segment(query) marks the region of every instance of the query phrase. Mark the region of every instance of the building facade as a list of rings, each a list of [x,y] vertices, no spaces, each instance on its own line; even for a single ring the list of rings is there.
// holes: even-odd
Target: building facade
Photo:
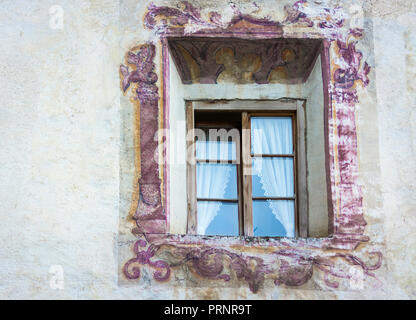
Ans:
[[[2,87],[2,200],[1,298],[140,299],[310,299],[415,298],[416,277],[412,267],[414,255],[414,154],[414,35],[415,5],[410,1],[194,1],[129,1],[27,2],[27,6],[9,1],[0,13],[5,26],[0,33],[3,40]],[[201,180],[188,155],[195,154],[188,132],[193,129],[236,119],[241,135],[240,159],[256,157],[245,145],[244,128],[258,114],[293,119],[293,152],[270,152],[293,160],[294,193],[284,198],[272,198],[265,176],[259,178],[266,193],[256,199],[254,180],[247,179],[243,160],[237,208],[235,235],[214,235],[207,232],[215,216],[203,225],[199,203],[210,200],[195,194],[208,180]],[[293,201],[292,221],[279,216],[284,236],[256,236],[256,216],[255,201],[280,201]]]

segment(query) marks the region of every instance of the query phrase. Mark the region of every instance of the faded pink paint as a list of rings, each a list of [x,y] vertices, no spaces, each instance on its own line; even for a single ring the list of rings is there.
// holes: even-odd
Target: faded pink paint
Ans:
[[[136,99],[140,100],[140,150],[141,154],[139,188],[139,201],[136,212],[133,217],[136,221],[137,226],[136,233],[166,233],[166,218],[161,201],[161,182],[159,176],[159,166],[154,157],[158,150],[158,142],[154,139],[158,129],[158,101],[159,99],[158,88],[155,84],[158,78],[154,70],[155,45],[151,44],[147,44],[140,47],[137,53],[132,52],[128,52],[127,57],[128,64],[134,65],[136,69],[130,72],[128,67],[121,65],[119,70],[123,76],[122,86],[124,91],[133,83],[137,83],[136,93],[137,95]]]

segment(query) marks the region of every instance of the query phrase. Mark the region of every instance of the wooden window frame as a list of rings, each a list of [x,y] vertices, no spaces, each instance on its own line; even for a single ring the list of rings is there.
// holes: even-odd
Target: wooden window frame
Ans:
[[[242,118],[240,149],[236,151],[236,155],[240,157],[240,165],[237,165],[237,173],[239,232],[240,236],[253,236],[253,206],[251,169],[252,165],[250,118],[254,116],[290,116],[292,120],[293,142],[294,151],[291,155],[294,159],[294,180],[295,220],[295,237],[308,237],[308,204],[307,181],[306,152],[306,125],[305,100],[289,99],[291,100],[252,100],[202,101],[186,101],[187,158],[187,203],[188,209],[187,234],[197,234],[197,210],[196,179],[195,128],[195,110],[218,111],[231,111],[241,112]],[[267,237],[271,239],[280,237]]]

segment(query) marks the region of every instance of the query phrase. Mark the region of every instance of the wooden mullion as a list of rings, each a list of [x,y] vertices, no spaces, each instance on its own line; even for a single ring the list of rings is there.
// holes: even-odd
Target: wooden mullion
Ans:
[[[237,189],[238,201],[238,205],[239,235],[244,235],[244,218],[243,197],[243,181],[242,176],[243,178],[242,170],[243,166],[242,161],[242,149],[241,145],[242,143],[242,139],[241,135],[242,131],[240,128],[240,137],[236,145],[237,151],[236,149],[237,168]]]
[[[296,200],[296,197],[252,197],[253,202],[254,201],[259,200],[277,200],[275,201],[284,200]]]
[[[249,112],[250,117],[292,117],[294,113],[297,110],[287,110],[281,111],[283,110],[267,111],[253,111]]]
[[[285,101],[273,100],[243,100],[237,99],[239,100],[203,100],[195,101],[195,110],[202,111],[216,111],[220,110],[229,111],[252,112],[258,113],[259,109],[263,113],[269,113],[284,112],[292,110],[296,110],[296,101],[293,99]]]
[[[221,202],[227,202],[238,203],[238,199],[228,199],[212,198],[197,198],[197,201],[204,201]]]
[[[297,127],[296,134],[297,146],[296,150],[297,154],[296,168],[297,178],[297,202],[298,210],[297,208],[298,224],[298,235],[301,237],[308,237],[308,201],[307,178],[307,164],[306,135],[306,117],[305,102],[297,101],[297,112],[296,123]]]
[[[249,236],[253,236],[253,223],[252,200],[252,169],[251,146],[251,141],[250,143],[251,134],[250,115],[246,112],[242,112],[242,148],[243,170],[243,193],[244,231],[244,235]]]
[[[294,173],[293,177],[294,183],[294,192],[295,198],[294,205],[295,211],[294,209],[295,217],[295,236],[296,238],[299,234],[299,225],[298,198],[298,185],[297,172],[298,168],[297,159],[298,154],[297,153],[297,124],[296,119],[297,117],[292,116],[292,146],[293,148],[292,152],[296,155],[293,159],[293,163]]]
[[[291,158],[295,157],[295,154],[251,154],[251,157],[278,157],[282,158],[287,157],[289,158],[290,156]]]
[[[236,127],[236,124],[228,121],[219,121],[215,123],[200,121],[195,123],[195,127],[197,127],[203,129],[223,129],[221,128],[228,129],[232,129]]]
[[[192,102],[188,101],[186,103],[186,117],[187,147],[187,205],[188,209],[187,230],[188,234],[197,234],[197,204],[196,189],[197,185],[196,178],[196,165],[195,161],[196,153],[194,131],[194,112]]]
[[[203,163],[220,164],[237,164],[237,160],[223,160],[205,159],[195,159],[196,163]]]

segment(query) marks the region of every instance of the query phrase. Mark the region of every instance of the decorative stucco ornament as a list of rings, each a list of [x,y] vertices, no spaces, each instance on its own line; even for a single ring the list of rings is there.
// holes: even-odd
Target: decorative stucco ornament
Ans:
[[[156,84],[158,77],[154,71],[155,45],[150,43],[134,48],[127,53],[126,60],[127,65],[121,65],[122,90],[126,92],[129,87],[133,87],[134,95],[140,102],[140,193],[136,212],[133,217],[137,224],[132,233],[138,238],[133,247],[135,256],[124,264],[123,272],[127,279],[139,279],[141,274],[140,268],[148,267],[154,270],[153,277],[156,281],[169,281],[174,270],[185,265],[198,282],[198,277],[211,281],[245,281],[253,293],[265,286],[266,280],[271,280],[275,285],[293,287],[303,286],[313,278],[314,271],[323,275],[323,283],[330,289],[339,288],[341,280],[351,280],[354,274],[350,272],[351,268],[358,268],[363,273],[364,280],[375,279],[373,286],[381,286],[373,271],[381,267],[383,254],[369,242],[357,253],[357,245],[371,241],[364,233],[366,224],[363,213],[361,188],[358,179],[358,151],[355,118],[355,107],[358,100],[356,86],[368,86],[370,66],[362,60],[363,54],[357,50],[358,40],[362,37],[363,29],[345,29],[342,8],[327,8],[315,5],[302,0],[284,8],[287,16],[281,22],[273,21],[268,17],[255,17],[243,14],[233,5],[234,17],[226,23],[219,12],[211,12],[207,20],[203,19],[199,9],[186,1],[181,2],[182,9],[150,4],[144,22],[146,27],[152,30],[162,38],[163,52],[167,52],[166,35],[184,36],[237,37],[248,39],[258,39],[286,37],[299,37],[299,34],[285,33],[285,27],[307,29],[301,32],[302,38],[323,38],[324,47],[322,52],[327,139],[327,158],[329,170],[331,237],[319,239],[282,238],[278,239],[232,238],[167,235],[166,218],[161,199],[162,185],[159,175],[159,166],[153,158],[159,144],[153,139],[158,129],[159,94]],[[368,257],[372,262],[364,262],[358,255]]]

